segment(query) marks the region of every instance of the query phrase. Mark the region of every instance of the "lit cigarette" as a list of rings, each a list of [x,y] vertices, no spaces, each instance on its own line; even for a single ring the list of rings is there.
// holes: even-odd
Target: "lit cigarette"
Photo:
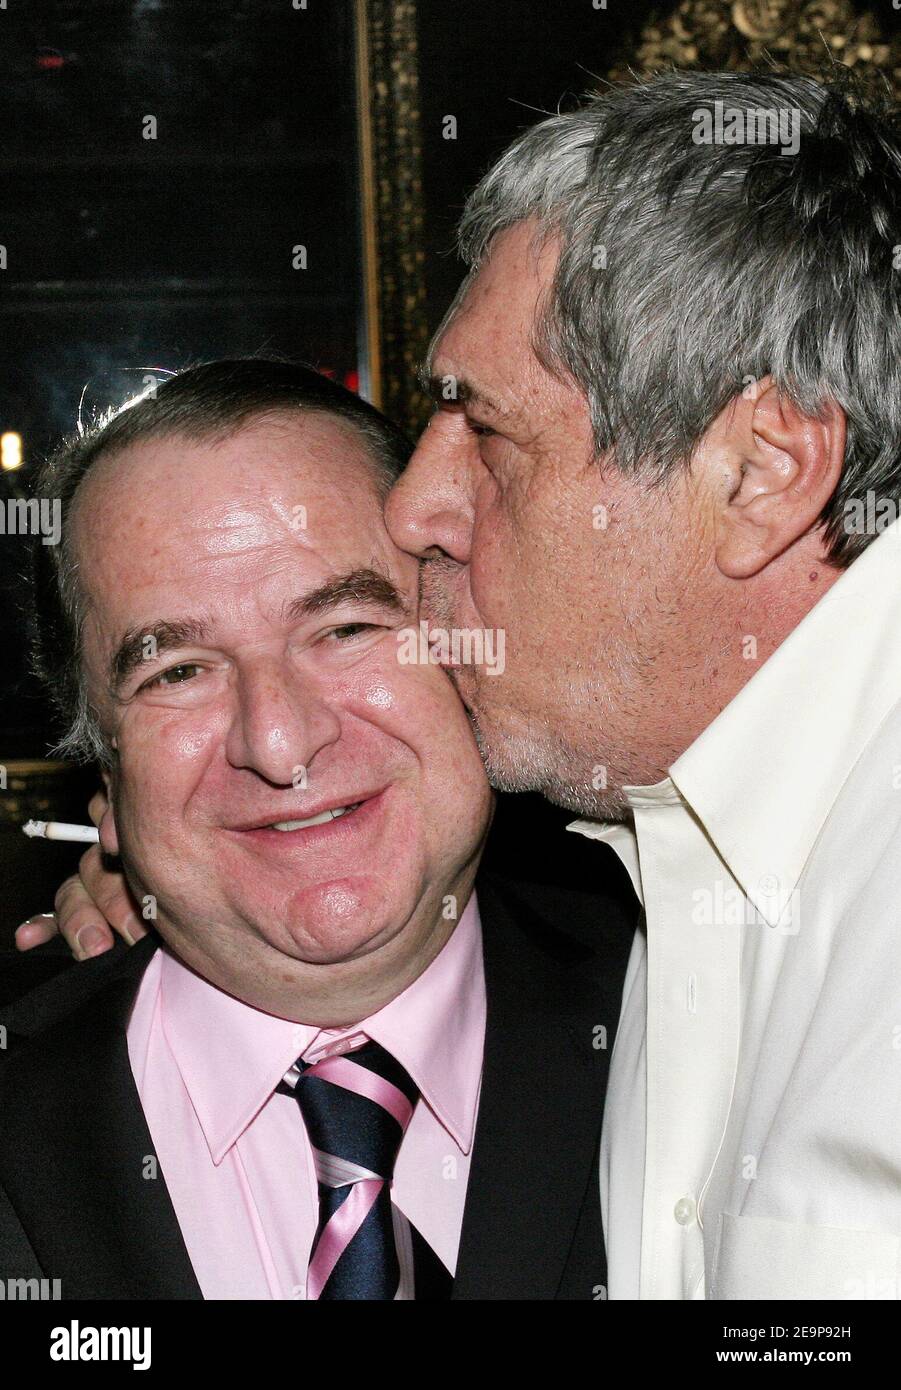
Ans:
[[[93,825],[83,825],[68,823],[30,820],[22,827],[25,834],[31,838],[43,838],[50,840],[90,843],[99,843],[99,831]]]

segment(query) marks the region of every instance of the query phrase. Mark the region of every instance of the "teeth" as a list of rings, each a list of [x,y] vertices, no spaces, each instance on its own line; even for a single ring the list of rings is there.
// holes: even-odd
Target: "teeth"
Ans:
[[[327,823],[331,820],[339,818],[351,811],[355,810],[360,803],[356,803],[347,806],[325,811],[318,815],[305,820],[297,820],[275,823],[270,827],[280,831],[290,831]]]

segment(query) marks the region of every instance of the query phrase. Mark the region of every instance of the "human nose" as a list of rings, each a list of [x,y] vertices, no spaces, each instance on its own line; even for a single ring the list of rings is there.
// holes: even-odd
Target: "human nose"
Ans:
[[[237,703],[225,747],[227,760],[235,768],[250,769],[276,786],[305,785],[305,773],[317,755],[340,737],[341,723],[338,713],[311,679],[277,661],[257,663],[239,676]]]
[[[418,558],[429,558],[441,552],[461,564],[468,563],[473,520],[470,466],[465,456],[465,422],[460,418],[438,412],[432,419],[423,434],[404,472],[395,484],[388,498],[385,515],[388,530],[396,545]]]

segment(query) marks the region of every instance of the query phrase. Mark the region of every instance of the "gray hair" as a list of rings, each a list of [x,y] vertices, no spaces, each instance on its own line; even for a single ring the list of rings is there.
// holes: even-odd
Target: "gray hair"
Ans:
[[[550,292],[533,330],[533,350],[548,369],[575,382],[586,393],[597,454],[608,452],[622,470],[660,482],[686,461],[717,414],[743,389],[768,374],[804,414],[818,416],[828,400],[839,404],[848,419],[843,478],[823,514],[832,563],[846,565],[872,537],[848,534],[843,522],[847,502],[871,489],[878,495],[901,493],[901,129],[898,114],[881,98],[839,78],[674,71],[604,92],[577,110],[552,116],[519,136],[470,194],[461,220],[457,245],[471,271],[444,322],[449,323],[498,233],[525,219],[536,219],[536,245],[559,236],[561,251]],[[796,153],[784,148],[784,140],[697,143],[698,121],[717,104],[752,115],[790,113],[798,131]]]

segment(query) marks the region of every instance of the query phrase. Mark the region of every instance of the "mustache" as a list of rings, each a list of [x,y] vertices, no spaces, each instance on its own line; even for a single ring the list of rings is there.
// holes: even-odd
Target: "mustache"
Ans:
[[[445,555],[421,560],[419,574],[419,609],[424,609],[433,617],[441,618],[448,615],[451,607],[447,587],[451,575],[459,568],[455,562]]]

